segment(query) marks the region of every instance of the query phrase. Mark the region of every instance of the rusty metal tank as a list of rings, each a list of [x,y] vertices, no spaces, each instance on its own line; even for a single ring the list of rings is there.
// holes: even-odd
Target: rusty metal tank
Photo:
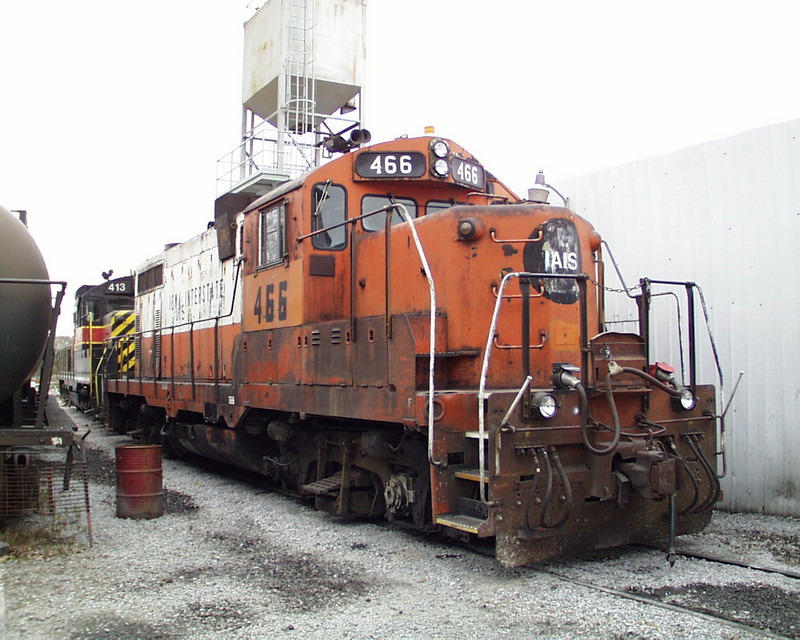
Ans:
[[[24,224],[12,213],[0,205],[0,404],[7,399],[28,379],[38,363],[46,343],[51,317],[51,295],[49,286],[40,284],[24,284],[1,282],[5,279],[49,280],[47,268],[38,247]]]

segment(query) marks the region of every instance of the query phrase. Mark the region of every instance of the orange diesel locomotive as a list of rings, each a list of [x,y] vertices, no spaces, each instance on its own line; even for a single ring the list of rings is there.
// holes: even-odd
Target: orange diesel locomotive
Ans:
[[[669,366],[651,359],[647,328],[651,281],[640,281],[638,334],[605,330],[601,239],[590,223],[568,209],[519,199],[459,145],[441,138],[396,139],[348,153],[248,203],[235,193],[218,200],[215,222],[207,231],[150,259],[136,271],[136,355],[134,371],[114,375],[107,381],[110,427],[136,426],[148,439],[264,474],[335,514],[376,517],[458,538],[495,537],[498,561],[513,566],[579,550],[659,538],[703,529],[720,494],[716,465],[715,389],[695,384],[694,338],[690,335],[686,387],[678,381]],[[692,283],[681,284],[693,299]]]

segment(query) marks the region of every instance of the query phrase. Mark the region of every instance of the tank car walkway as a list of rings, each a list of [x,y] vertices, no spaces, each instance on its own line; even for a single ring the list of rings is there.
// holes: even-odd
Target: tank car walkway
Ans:
[[[7,446],[23,447],[50,446],[67,447],[72,444],[76,427],[73,421],[61,406],[55,396],[49,394],[46,405],[46,416],[47,426],[43,428],[37,428],[31,424],[17,427],[5,428],[0,429],[0,447]]]

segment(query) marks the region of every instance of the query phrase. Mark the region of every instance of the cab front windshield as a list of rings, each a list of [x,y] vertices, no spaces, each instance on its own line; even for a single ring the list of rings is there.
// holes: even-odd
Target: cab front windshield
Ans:
[[[361,215],[370,213],[394,203],[403,205],[407,210],[409,215],[412,219],[417,217],[417,203],[410,198],[392,197],[388,195],[367,195],[362,198]],[[386,220],[386,212],[382,212],[367,217],[363,219],[363,226],[366,231],[377,231],[385,228]],[[402,222],[402,217],[396,209],[392,216],[391,224],[395,225]]]

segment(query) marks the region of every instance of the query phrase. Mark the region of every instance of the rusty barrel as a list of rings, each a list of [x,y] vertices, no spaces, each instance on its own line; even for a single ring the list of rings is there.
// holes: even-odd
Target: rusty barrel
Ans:
[[[117,506],[116,515],[121,518],[146,519],[157,518],[164,513],[164,498],[162,484],[162,462],[160,445],[121,445],[116,447]]]

